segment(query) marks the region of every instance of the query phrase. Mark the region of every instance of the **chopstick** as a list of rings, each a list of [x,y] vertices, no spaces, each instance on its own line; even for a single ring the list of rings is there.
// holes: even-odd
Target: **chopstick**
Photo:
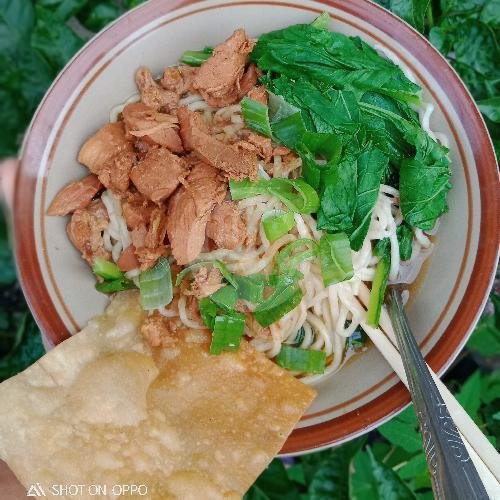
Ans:
[[[432,376],[455,424],[459,430],[468,452],[478,472],[488,494],[493,498],[500,498],[500,457],[496,450],[438,377],[437,377],[429,367]],[[361,325],[373,343],[381,353],[403,383],[408,387],[408,383],[400,354],[397,348],[397,342],[388,313],[384,306],[381,317],[380,329],[367,325],[365,321],[360,321]],[[365,311],[361,304],[367,308],[370,293],[366,285],[361,284],[358,297],[360,304],[359,317],[364,317]]]

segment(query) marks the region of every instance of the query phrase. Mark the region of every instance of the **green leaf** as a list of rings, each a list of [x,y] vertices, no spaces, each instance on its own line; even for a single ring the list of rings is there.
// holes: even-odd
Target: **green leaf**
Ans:
[[[244,496],[244,500],[299,500],[299,491],[297,485],[292,482],[288,476],[285,468],[281,460],[276,457],[261,474],[257,479],[253,485]]]
[[[491,301],[493,302],[494,310],[493,314],[484,313],[467,343],[468,348],[475,351],[484,356],[492,356],[500,354],[500,295],[493,293],[491,296]]]
[[[13,257],[8,236],[7,223],[0,206],[0,279],[0,285],[9,285],[15,282],[16,278],[16,271]]]
[[[16,334],[17,340],[14,347],[8,355],[0,359],[0,381],[4,380],[16,374],[25,369],[42,356],[45,352],[37,326],[30,314],[26,311],[19,322]]]
[[[349,480],[350,500],[412,500],[415,498],[413,494],[395,472],[391,469],[375,459],[370,449],[368,447],[366,452],[361,451],[356,454],[351,463],[351,474]]]
[[[48,9],[54,12],[55,15],[61,20],[65,21],[77,14],[89,3],[89,0],[37,0],[37,5]]]
[[[118,5],[112,1],[100,2],[92,8],[88,14],[83,20],[85,27],[92,31],[99,31],[114,20],[121,15],[122,11]]]
[[[400,447],[410,453],[413,453],[422,451],[422,440],[417,428],[417,422],[413,407],[411,405],[400,414],[393,418],[388,422],[379,427],[378,430],[387,440],[395,445]]]
[[[378,197],[381,182],[388,165],[388,158],[379,150],[375,148],[366,151],[361,154],[358,159],[357,168],[358,179],[357,186],[356,207],[353,217],[353,224],[354,230],[350,236],[351,248],[356,251],[360,249],[366,237],[371,220],[373,210]]]
[[[349,499],[349,484],[348,480],[349,474],[349,465],[353,456],[360,450],[365,440],[363,439],[356,439],[330,451],[326,458],[321,461],[319,466],[311,479],[308,492],[310,500],[345,500]]]
[[[495,97],[491,98],[477,101],[477,104],[481,112],[494,122],[500,123],[500,96]]]
[[[466,381],[462,386],[456,396],[456,398],[463,408],[472,418],[476,420],[478,416],[478,412],[480,405],[481,379],[481,373],[477,369]]]
[[[415,28],[422,33],[424,33],[426,13],[431,3],[430,0],[390,0],[390,10],[410,24]]]
[[[431,482],[426,459],[424,453],[419,453],[410,459],[401,467],[396,470],[400,478],[406,481],[409,481],[413,490],[424,488],[431,488]]]
[[[31,40],[32,46],[40,52],[53,66],[56,69],[63,67],[66,63],[80,48],[83,44],[83,40],[69,27],[65,24],[61,22],[60,18],[48,10],[40,6],[36,6],[36,25],[33,31]]]
[[[491,403],[497,399],[500,399],[500,371],[497,370],[488,374],[484,374],[482,377],[481,394],[480,396],[483,403],[487,404]]]
[[[35,17],[32,2],[28,0],[0,0],[0,53],[6,51],[12,52],[17,50],[21,43],[26,44],[34,24]]]
[[[401,260],[409,260],[412,255],[413,231],[411,227],[405,221],[397,228],[396,232],[399,246],[399,252]]]

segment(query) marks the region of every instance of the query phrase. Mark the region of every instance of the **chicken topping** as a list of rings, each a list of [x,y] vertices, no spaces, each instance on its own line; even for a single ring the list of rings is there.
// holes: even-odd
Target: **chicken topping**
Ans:
[[[189,289],[184,290],[184,295],[191,295],[198,299],[200,299],[211,295],[224,286],[222,282],[222,275],[217,268],[211,268],[210,270],[206,267],[202,267],[194,274],[194,279]]]
[[[248,92],[247,97],[266,105],[268,104],[268,94],[266,89],[265,86],[261,85],[253,88]]]
[[[163,208],[157,208],[152,212],[148,230],[145,236],[144,242],[144,246],[150,249],[153,249],[163,245],[166,233],[166,216],[164,212]]]
[[[187,264],[194,260],[200,253],[205,240],[205,231],[212,209],[226,197],[227,186],[217,169],[203,162],[199,162],[194,165],[183,186],[179,187],[175,193],[169,198],[167,213],[167,232],[173,254],[178,264],[183,265]]]
[[[94,175],[88,175],[82,179],[71,183],[61,189],[55,197],[48,209],[46,214],[53,216],[64,216],[78,209],[84,209],[89,205],[95,195],[98,193],[102,186],[98,178]]]
[[[102,233],[107,227],[109,223],[108,213],[102,201],[100,200],[94,200],[87,208],[81,209],[77,209],[73,214],[70,221],[67,226],[67,232],[70,239],[73,244],[82,254],[83,258],[92,264],[95,258],[111,259],[111,254],[105,248]]]
[[[132,103],[125,106],[122,113],[125,125],[127,136],[134,138],[138,138],[137,143],[141,152],[148,152],[143,150],[143,143],[150,144],[157,144],[177,153],[183,152],[182,143],[178,133],[178,121],[177,116],[159,112],[154,109],[149,107],[142,103]]]
[[[192,86],[194,78],[198,68],[185,65],[181,65],[176,67],[167,67],[160,82],[161,85],[164,89],[175,92],[179,96],[185,94]]]
[[[215,47],[213,54],[209,59],[202,64],[195,76],[193,82],[193,88],[199,91],[202,96],[207,103],[212,106],[222,107],[233,103],[237,101],[240,95],[241,83],[248,54],[251,52],[255,44],[252,40],[248,39],[243,29],[238,29],[223,43]],[[252,87],[250,86],[247,91]]]
[[[172,328],[171,321],[167,318],[163,317],[159,312],[155,311],[152,315],[148,316],[141,326],[140,331],[146,342],[152,347],[156,347],[165,346],[169,344],[175,343],[175,338],[173,335],[175,328]]]
[[[198,156],[211,165],[223,171],[229,178],[239,180],[249,178],[253,180],[257,180],[258,166],[258,162],[256,154],[238,143],[232,144],[225,144],[209,134],[207,129],[200,114],[193,112],[184,107],[178,109],[178,114],[180,125],[180,131],[184,146],[188,150],[195,151]]]
[[[271,139],[267,137],[262,136],[253,132],[249,132],[240,143],[241,147],[255,153],[266,162],[269,162],[273,154],[273,149]]]
[[[245,240],[247,235],[245,224],[237,208],[235,202],[225,201],[213,210],[210,220],[207,225],[206,232],[207,236],[214,241],[218,248],[231,249],[235,249],[241,246]]]
[[[166,254],[167,250],[164,244],[153,249],[145,247],[137,248],[135,254],[140,264],[140,270],[144,271],[154,266],[158,259]]]
[[[123,250],[121,254],[116,263],[119,269],[124,272],[130,271],[139,267],[139,262],[135,254],[135,249],[133,245],[129,245],[125,250]]]
[[[155,203],[162,201],[171,195],[179,184],[188,175],[188,168],[185,160],[175,155],[165,148],[155,148],[148,151],[146,154],[131,171],[130,178],[140,192]]]
[[[141,100],[145,105],[155,109],[161,109],[170,112],[175,110],[177,106],[178,96],[176,92],[162,88],[154,79],[150,70],[145,67],[140,67],[136,73],[135,77],[136,83],[141,95]]]
[[[126,140],[124,124],[121,122],[107,124],[83,144],[78,156],[78,161],[88,167],[91,172],[97,175],[101,183],[108,188],[115,191],[122,192],[126,191],[129,185],[129,177],[130,171],[135,161],[136,157],[132,144]]]
[[[155,207],[155,205],[148,200],[140,193],[136,191],[132,191],[128,190],[126,197],[122,203],[122,208],[123,216],[126,222],[128,229],[133,230],[149,223],[152,213]]]

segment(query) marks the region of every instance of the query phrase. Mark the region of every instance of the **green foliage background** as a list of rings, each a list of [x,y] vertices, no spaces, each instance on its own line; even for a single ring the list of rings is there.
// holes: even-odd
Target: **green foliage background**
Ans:
[[[3,128],[0,138],[0,158],[16,155],[26,127],[43,94],[68,59],[94,34],[127,10],[141,4],[140,0],[0,0],[0,122]],[[275,459],[247,493],[247,500],[283,499],[339,500],[344,499],[370,500],[431,499],[432,494],[414,411],[409,408],[370,434],[337,448],[291,459]],[[380,4],[404,19],[427,37],[450,62],[465,82],[482,111],[498,155],[500,150],[500,0],[379,0]],[[498,448],[500,444],[500,291],[497,281],[486,310],[466,348],[445,378],[464,407]],[[0,381],[22,370],[43,354],[38,329],[29,312],[17,282],[5,218],[0,216]]]

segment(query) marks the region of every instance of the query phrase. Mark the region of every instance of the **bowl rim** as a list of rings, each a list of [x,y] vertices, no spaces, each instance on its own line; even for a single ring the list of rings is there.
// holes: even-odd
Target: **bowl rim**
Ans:
[[[30,308],[40,328],[54,344],[68,337],[69,333],[57,312],[44,283],[35,245],[34,208],[34,196],[39,176],[40,160],[55,120],[64,107],[64,96],[72,93],[87,70],[96,64],[114,45],[117,39],[121,40],[156,18],[159,9],[163,15],[184,7],[194,6],[185,16],[206,10],[246,4],[270,4],[306,10],[317,15],[322,10],[295,0],[224,0],[208,5],[202,0],[151,0],[126,13],[94,37],[69,61],[48,90],[34,115],[24,140],[15,187],[13,220],[15,249],[20,282]],[[481,220],[477,252],[467,290],[447,328],[425,358],[433,370],[440,374],[451,364],[464,345],[482,311],[494,276],[498,258],[499,194],[495,153],[483,119],[471,95],[455,71],[421,34],[396,16],[369,0],[315,0],[319,4],[340,10],[373,26],[389,36],[420,61],[426,60],[426,69],[453,101],[464,103],[456,108],[471,147],[479,181]],[[369,403],[331,420],[294,430],[281,451],[285,454],[302,453],[340,444],[373,429],[403,409],[411,400],[401,381]],[[354,24],[357,29],[364,29],[360,25]],[[457,144],[461,147],[456,135]]]

